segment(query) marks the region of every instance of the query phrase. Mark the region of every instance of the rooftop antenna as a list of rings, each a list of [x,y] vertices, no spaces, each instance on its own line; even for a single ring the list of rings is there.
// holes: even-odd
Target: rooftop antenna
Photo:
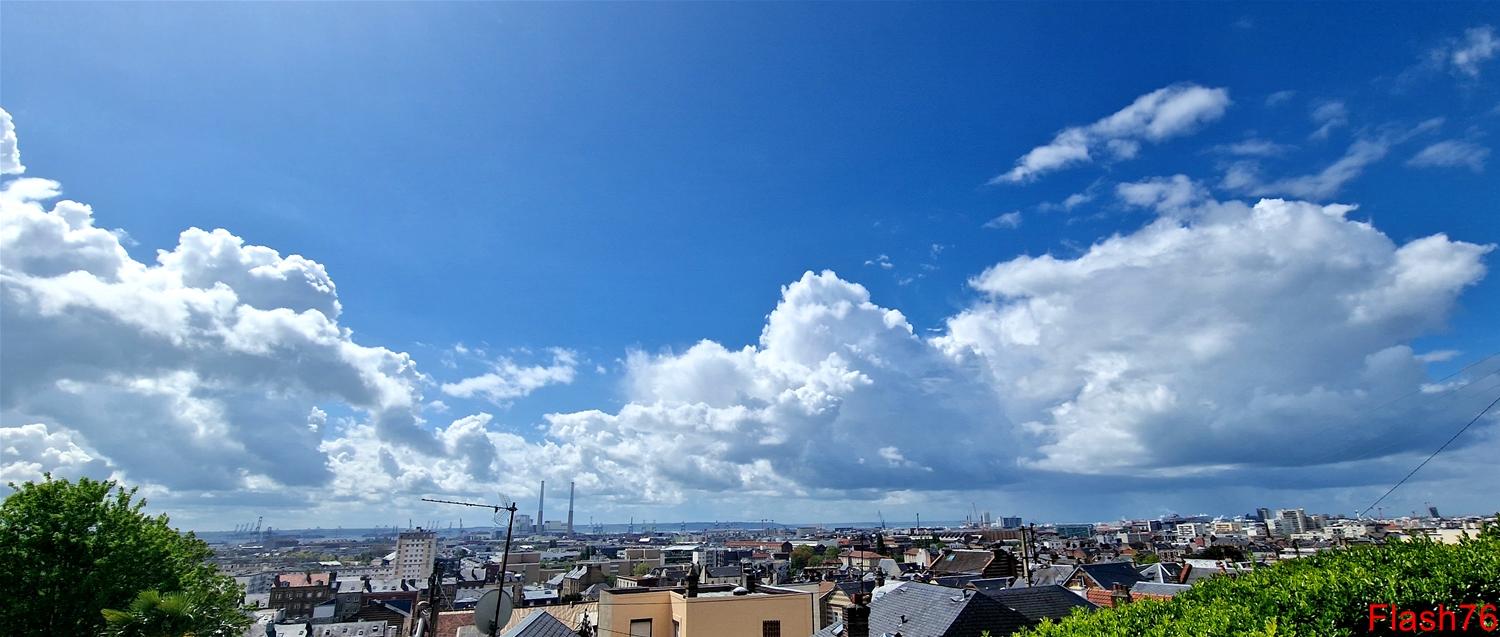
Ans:
[[[511,544],[515,514],[518,509],[515,502],[507,500],[503,495],[499,499],[507,504],[501,505],[494,505],[426,498],[422,498],[423,501],[463,506],[492,509],[494,522],[498,525],[502,517],[506,517],[507,531],[500,570],[501,590],[500,596],[502,600],[509,594],[504,590],[509,578],[507,573],[509,552]],[[501,603],[497,604],[493,623],[490,627],[489,637],[497,637],[503,624],[501,619],[502,610],[509,610],[511,604]],[[436,607],[432,606],[429,612],[436,613]],[[508,516],[502,516],[502,511],[507,512]]]

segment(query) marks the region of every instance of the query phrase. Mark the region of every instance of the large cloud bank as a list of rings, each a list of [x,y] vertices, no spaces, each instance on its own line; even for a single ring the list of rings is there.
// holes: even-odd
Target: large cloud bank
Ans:
[[[706,495],[874,498],[891,491],[986,489],[1051,475],[1060,484],[1102,476],[1134,480],[1230,479],[1269,468],[1326,466],[1411,452],[1431,411],[1419,405],[1370,414],[1365,408],[1382,398],[1422,390],[1428,378],[1412,340],[1440,328],[1463,292],[1484,276],[1487,247],[1435,235],[1398,243],[1342,206],[1290,201],[1218,202],[1180,175],[1119,188],[1124,203],[1157,209],[1155,221],[1134,232],[1103,239],[1075,257],[1025,256],[999,262],[971,279],[975,300],[934,337],[919,336],[900,311],[878,305],[865,288],[832,272],[809,272],[786,286],[754,345],[700,342],[684,351],[628,353],[620,408],[551,414],[539,435],[483,412],[436,424],[423,412],[424,392],[508,401],[574,377],[575,355],[556,349],[552,365],[529,367],[504,361],[477,379],[433,380],[406,354],[359,342],[339,321],[341,309],[333,279],[317,261],[248,244],[226,230],[189,229],[151,261],[136,260],[85,204],[66,200],[53,180],[14,177],[0,185],[0,476],[29,480],[48,470],[65,475],[115,475],[202,502],[299,501],[312,491],[325,502],[376,503],[401,493],[526,494],[536,479],[577,480],[581,494],[604,501],[676,504]],[[1222,109],[1222,97],[1189,86],[1148,104],[1158,115],[1110,127],[1148,140],[1168,136]],[[1288,445],[1314,432],[1328,432],[1329,445]]]

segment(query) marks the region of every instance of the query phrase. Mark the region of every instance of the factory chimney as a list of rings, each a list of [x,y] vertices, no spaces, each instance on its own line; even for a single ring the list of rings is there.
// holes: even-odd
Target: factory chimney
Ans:
[[[575,486],[573,481],[570,481],[570,491],[569,502],[566,531],[568,537],[572,537],[574,533],[573,525],[574,509],[574,500]]]
[[[544,520],[545,480],[542,480],[539,493],[538,514],[535,523],[535,533],[541,534],[545,531]]]

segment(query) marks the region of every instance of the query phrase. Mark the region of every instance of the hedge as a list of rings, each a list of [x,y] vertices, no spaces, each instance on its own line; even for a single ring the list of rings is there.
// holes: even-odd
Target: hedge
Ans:
[[[1451,546],[1421,539],[1319,552],[1315,555],[1259,568],[1237,577],[1217,577],[1201,583],[1171,599],[1162,601],[1139,600],[1113,609],[1078,611],[1058,622],[1049,621],[1019,634],[1028,637],[1073,637],[1107,635],[1174,636],[1320,636],[1369,634],[1370,604],[1382,603],[1418,611],[1467,603],[1500,605],[1500,527],[1492,525],[1478,537]],[[1388,621],[1377,622],[1376,634],[1411,634],[1393,631]],[[1480,614],[1476,613],[1470,623],[1470,634],[1500,634],[1476,629]]]

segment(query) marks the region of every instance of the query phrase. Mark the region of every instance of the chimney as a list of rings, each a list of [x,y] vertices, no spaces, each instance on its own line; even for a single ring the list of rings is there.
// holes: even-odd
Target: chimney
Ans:
[[[690,566],[686,576],[686,597],[691,598],[697,597],[699,588],[699,581],[698,566],[695,564]]]
[[[1111,594],[1111,606],[1118,607],[1131,601],[1131,594],[1129,590],[1125,585],[1116,583],[1113,587]]]
[[[864,602],[864,595],[857,593],[853,597],[854,605],[845,607],[842,612],[842,619],[845,637],[870,637],[869,623],[870,609]]]
[[[545,480],[541,480],[539,495],[538,514],[535,523],[535,532],[541,534],[544,530],[544,509],[545,487]]]
[[[567,536],[572,537],[574,532],[573,526],[574,506],[574,496],[575,486],[573,481],[570,481],[570,488],[569,503],[566,528]]]

